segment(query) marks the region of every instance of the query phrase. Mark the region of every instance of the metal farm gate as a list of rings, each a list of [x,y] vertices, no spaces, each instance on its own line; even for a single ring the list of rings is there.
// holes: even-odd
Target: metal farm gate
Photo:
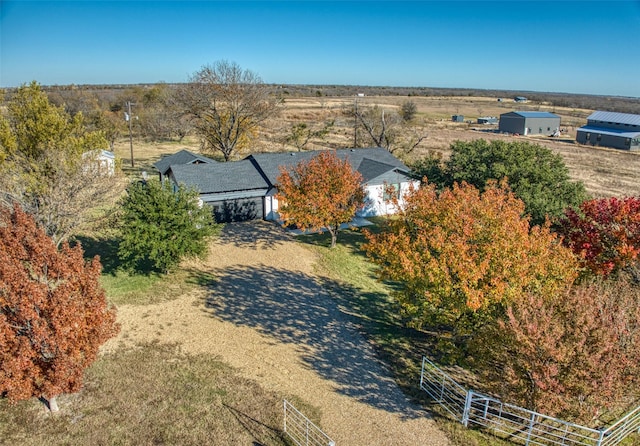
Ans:
[[[335,446],[335,442],[330,438],[318,427],[286,400],[284,400],[284,431],[295,444],[299,446]]]
[[[502,438],[526,445],[551,446],[555,445],[572,446],[616,446],[628,436],[636,432],[640,433],[640,406],[607,428],[595,429],[568,422],[510,404],[504,403],[497,399],[464,388],[427,358],[423,356],[420,388],[457,420],[467,427],[475,426],[488,430]]]

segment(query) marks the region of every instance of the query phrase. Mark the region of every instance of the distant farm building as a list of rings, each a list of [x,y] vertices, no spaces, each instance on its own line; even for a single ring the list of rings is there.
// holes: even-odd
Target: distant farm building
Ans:
[[[543,135],[550,136],[556,133],[560,126],[561,117],[555,114],[547,112],[530,112],[519,111],[515,112],[511,112],[500,115],[499,126],[499,132],[524,135]]]
[[[587,118],[587,124],[577,130],[576,141],[581,144],[585,144],[597,146],[601,146],[634,151],[640,150],[640,115],[602,111],[596,111]]]
[[[477,118],[477,124],[497,124],[499,121],[497,117],[481,117]]]
[[[514,102],[521,103],[525,103],[529,100],[526,97],[518,96],[514,98]]]
[[[464,122],[464,116],[462,115],[457,114],[452,116],[452,121],[455,122]]]
[[[91,172],[96,175],[102,175],[111,176],[115,174],[116,157],[114,153],[107,150],[97,149],[95,150],[89,151],[82,154],[83,161],[84,165],[83,170],[87,172]]]

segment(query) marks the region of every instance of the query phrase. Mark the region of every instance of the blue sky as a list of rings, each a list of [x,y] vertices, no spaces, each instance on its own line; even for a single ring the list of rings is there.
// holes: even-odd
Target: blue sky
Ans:
[[[44,85],[182,82],[204,65],[225,59],[258,73],[265,83],[446,87],[565,92],[640,97],[640,1],[425,1],[393,2],[373,1],[297,2],[133,1],[84,1],[60,2],[0,0],[0,87],[15,86],[35,80]]]

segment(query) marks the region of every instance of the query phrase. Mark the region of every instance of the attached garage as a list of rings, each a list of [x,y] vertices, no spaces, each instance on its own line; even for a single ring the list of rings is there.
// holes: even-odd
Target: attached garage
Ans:
[[[500,115],[499,126],[499,131],[505,133],[525,135],[541,135],[552,136],[560,127],[560,116],[547,112],[511,112]]]
[[[234,162],[192,165],[172,165],[166,175],[176,184],[181,184],[197,189],[200,193],[200,198],[205,205],[211,206],[213,214],[218,222],[227,222],[244,221],[264,218],[264,198],[270,187],[265,180],[258,172],[250,160],[243,160]]]
[[[245,221],[264,218],[264,197],[256,197],[254,198],[231,198],[215,201],[206,201],[205,204],[211,206],[213,214],[217,222],[222,223]]]

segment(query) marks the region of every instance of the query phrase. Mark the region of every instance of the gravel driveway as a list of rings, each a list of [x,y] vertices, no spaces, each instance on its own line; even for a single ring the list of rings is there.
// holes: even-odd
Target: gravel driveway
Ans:
[[[227,225],[206,262],[193,263],[192,267],[213,275],[216,279],[210,287],[172,301],[145,307],[122,306],[118,317],[128,342],[163,340],[180,343],[186,352],[216,355],[265,388],[290,396],[295,396],[320,409],[322,427],[338,446],[405,445],[448,445],[448,441],[426,412],[408,401],[390,377],[384,365],[376,359],[372,348],[348,319],[341,313],[325,288],[326,280],[314,274],[315,255],[275,225],[263,221]],[[148,317],[140,317],[141,310]]]

